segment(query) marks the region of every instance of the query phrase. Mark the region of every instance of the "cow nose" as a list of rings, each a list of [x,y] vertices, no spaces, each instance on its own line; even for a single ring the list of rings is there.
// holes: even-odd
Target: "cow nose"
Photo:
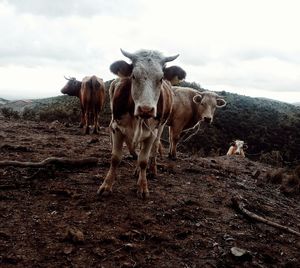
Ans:
[[[137,110],[138,114],[138,116],[139,116],[143,118],[147,118],[154,117],[154,111],[155,111],[154,107],[146,106],[138,106]]]
[[[207,123],[211,123],[211,118],[209,117],[204,117],[204,122]]]

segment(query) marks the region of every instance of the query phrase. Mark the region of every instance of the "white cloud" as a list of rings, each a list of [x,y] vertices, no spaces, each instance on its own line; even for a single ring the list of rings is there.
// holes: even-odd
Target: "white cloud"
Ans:
[[[1,2],[7,5],[12,6],[17,13],[26,14],[30,14],[38,16],[53,17],[62,17],[75,15],[87,17],[94,16],[109,14],[113,14],[119,16],[131,14],[135,14],[136,10],[139,6],[137,2],[129,0],[126,0],[126,9],[122,8],[125,1],[119,0],[110,1],[102,0],[62,0],[64,1],[56,0],[1,0]]]
[[[290,0],[284,1],[242,1],[234,0],[220,1],[216,0],[208,1],[193,0],[179,1],[164,0],[119,1],[78,1],[16,0],[0,1],[0,32],[1,36],[0,51],[0,96],[13,92],[23,97],[35,95],[41,96],[59,95],[59,90],[64,84],[63,75],[82,77],[86,75],[95,74],[107,80],[114,77],[109,71],[109,66],[113,61],[124,58],[120,52],[121,47],[131,52],[144,48],[161,50],[165,55],[181,54],[174,64],[185,67],[188,81],[196,81],[206,88],[210,89],[245,92],[245,95],[270,97],[280,99],[286,95],[285,101],[300,101],[300,38],[297,31],[300,20],[298,13],[300,3]],[[22,82],[11,77],[22,77]],[[44,90],[39,90],[42,83]]]

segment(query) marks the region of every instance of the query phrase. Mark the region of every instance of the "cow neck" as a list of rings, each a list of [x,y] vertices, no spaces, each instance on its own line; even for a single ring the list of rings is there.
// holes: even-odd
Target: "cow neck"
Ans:
[[[75,83],[73,92],[72,96],[75,96],[80,98],[80,92],[82,84],[82,82],[75,80],[74,83],[74,85]]]
[[[161,86],[161,90],[157,106],[157,115],[155,118],[155,120],[157,120],[161,123],[163,123],[167,121],[170,115],[173,103],[172,92],[169,85],[167,81],[163,81],[162,85]]]
[[[201,120],[201,116],[199,114],[198,108],[198,104],[195,104],[192,99],[192,104],[191,106],[192,112],[191,116],[186,125],[185,128],[189,128],[194,126],[196,124]],[[190,96],[193,98],[194,95]]]
[[[121,81],[117,84],[113,97],[113,118],[117,120],[120,120],[122,116],[128,113],[132,116],[134,115],[134,103],[131,94],[131,80],[128,78],[124,78],[120,80]]]

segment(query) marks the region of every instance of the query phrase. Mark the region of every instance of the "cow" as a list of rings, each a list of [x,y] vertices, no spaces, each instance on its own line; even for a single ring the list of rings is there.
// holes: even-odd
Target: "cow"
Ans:
[[[101,195],[112,192],[112,187],[117,175],[117,169],[122,157],[122,148],[124,142],[134,150],[139,144],[141,149],[138,154],[137,165],[138,180],[137,183],[137,195],[143,199],[149,196],[148,182],[146,176],[146,168],[150,161],[150,170],[155,175],[157,171],[156,164],[156,154],[161,134],[172,110],[173,98],[173,94],[169,80],[172,80],[175,76],[182,77],[182,73],[186,73],[179,67],[175,68],[179,71],[174,72],[166,78],[165,76],[170,69],[166,67],[166,63],[175,60],[179,55],[165,57],[161,52],[150,50],[143,50],[133,53],[127,52],[121,49],[122,54],[131,60],[131,65],[124,61],[116,61],[109,67],[112,72],[120,77],[112,83],[109,91],[111,99],[110,103],[112,108],[112,118],[110,126],[112,145],[112,153],[110,167],[104,181],[98,189],[97,194]]]
[[[245,141],[240,140],[237,140],[233,141],[227,153],[227,155],[242,155],[240,156],[245,157],[244,148],[246,149],[247,147],[245,143],[243,142]]]
[[[66,85],[61,89],[61,92],[70,96],[75,96],[80,99],[81,113],[81,121],[80,126],[84,128],[84,133],[89,135],[89,127],[92,122],[94,127],[93,133],[97,134],[98,128],[99,116],[100,112],[103,108],[105,100],[105,88],[103,80],[94,75],[84,77],[81,82],[73,78],[67,78],[65,77],[68,81]]]
[[[169,158],[175,160],[176,160],[177,156],[176,150],[182,131],[189,129],[193,127],[197,124],[201,122],[212,123],[214,114],[216,108],[220,108],[226,106],[226,101],[220,96],[213,92],[207,91],[201,92],[191,88],[185,87],[172,87],[174,94],[174,99],[173,108],[170,117],[167,122],[167,124],[169,127],[169,141],[170,145],[169,150]]]

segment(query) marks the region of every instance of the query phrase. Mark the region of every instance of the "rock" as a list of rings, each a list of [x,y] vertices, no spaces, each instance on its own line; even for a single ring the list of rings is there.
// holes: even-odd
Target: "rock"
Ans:
[[[63,125],[57,120],[53,121],[48,125],[50,126],[48,126],[50,130],[52,129],[56,129],[61,127]]]
[[[246,250],[241,248],[236,247],[232,247],[231,250],[232,255],[239,259],[239,260],[246,261],[250,261],[252,258],[252,256],[249,251]]]
[[[84,241],[84,236],[83,232],[78,229],[70,227],[69,226],[66,230],[64,237],[64,240],[69,241],[75,243],[83,243]]]
[[[252,173],[252,177],[255,179],[257,179],[259,176],[261,172],[259,171],[261,170],[256,170]]]
[[[124,246],[125,249],[132,249],[136,247],[136,245],[132,243],[126,243]]]
[[[124,262],[125,263],[121,264],[121,268],[130,268],[135,267],[136,263]]]
[[[246,254],[247,252],[246,250],[236,247],[232,247],[231,250],[231,252],[234,256],[239,257],[240,257]]]
[[[63,251],[65,255],[66,254],[67,255],[72,253],[73,249],[73,246],[69,245],[65,247]]]
[[[92,138],[92,139],[88,141],[88,144],[91,144],[99,142],[98,138],[94,138],[96,137]]]

